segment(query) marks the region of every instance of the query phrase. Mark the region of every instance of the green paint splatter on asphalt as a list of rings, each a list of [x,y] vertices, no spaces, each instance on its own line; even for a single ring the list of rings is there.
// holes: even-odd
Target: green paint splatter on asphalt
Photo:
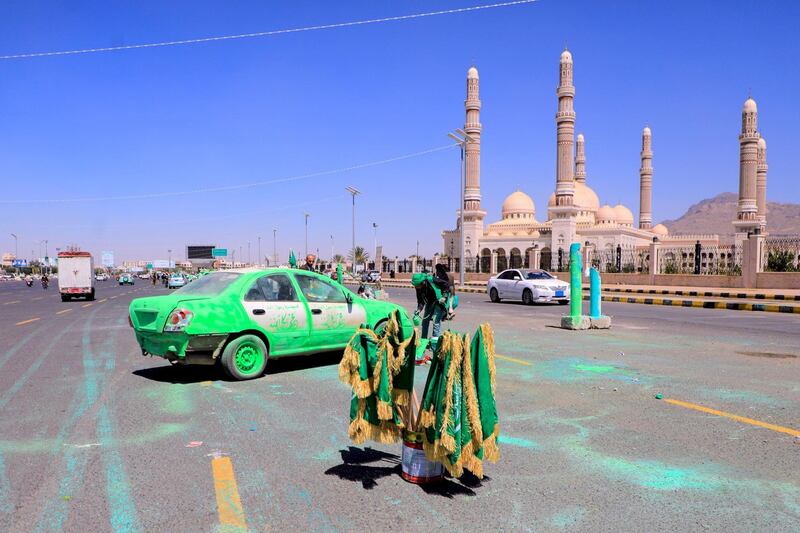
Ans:
[[[501,434],[498,441],[502,444],[506,444],[514,446],[527,448],[530,449],[536,449],[540,446],[535,442],[526,439],[513,437]]]
[[[617,369],[613,366],[585,365],[587,364],[576,364],[572,366],[575,370],[583,372],[604,373],[608,373]]]
[[[557,513],[551,517],[550,522],[552,526],[557,528],[562,529],[574,526],[581,521],[586,512],[582,507],[570,507],[558,513]]]

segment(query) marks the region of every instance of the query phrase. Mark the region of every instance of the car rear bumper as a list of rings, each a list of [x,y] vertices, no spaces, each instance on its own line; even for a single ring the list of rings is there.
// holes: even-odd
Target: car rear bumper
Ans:
[[[228,336],[227,334],[192,335],[181,332],[158,332],[136,331],[136,338],[144,355],[152,355],[179,362],[197,362],[201,359],[212,361],[217,358]]]
[[[84,294],[91,294],[92,290],[91,287],[72,287],[68,288],[64,288],[60,289],[60,293],[63,294],[75,295]]]

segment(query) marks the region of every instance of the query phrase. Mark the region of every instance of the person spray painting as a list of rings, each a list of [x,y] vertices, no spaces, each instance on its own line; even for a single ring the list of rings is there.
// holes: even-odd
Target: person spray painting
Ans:
[[[417,299],[417,308],[414,313],[414,324],[421,324],[420,344],[417,353],[417,364],[424,364],[430,361],[430,356],[426,354],[427,348],[436,344],[441,333],[441,324],[443,320],[451,320],[454,316],[454,310],[457,305],[453,280],[449,277],[445,265],[437,264],[435,268],[435,276],[428,273],[417,273],[412,276],[412,284],[415,288]]]

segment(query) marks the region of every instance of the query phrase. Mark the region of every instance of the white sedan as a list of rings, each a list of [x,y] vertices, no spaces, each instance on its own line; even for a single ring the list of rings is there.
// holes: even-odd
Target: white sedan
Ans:
[[[551,302],[556,301],[560,304],[566,304],[570,298],[570,291],[569,284],[556,278],[547,272],[542,270],[508,269],[496,276],[491,277],[487,285],[487,290],[492,302],[499,303],[502,299],[519,300],[526,304],[531,304],[535,302]]]

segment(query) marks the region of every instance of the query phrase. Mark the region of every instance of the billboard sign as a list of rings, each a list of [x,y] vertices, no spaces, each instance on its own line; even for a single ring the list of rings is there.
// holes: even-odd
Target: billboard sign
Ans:
[[[175,264],[174,261],[162,260],[153,260],[151,263],[153,268],[159,269],[160,268],[174,268]]]
[[[188,260],[197,259],[214,259],[213,251],[216,247],[213,245],[209,246],[187,246],[187,252],[186,256]]]
[[[109,268],[114,267],[114,251],[103,251],[101,255],[101,262],[102,266]]]
[[[29,262],[25,259],[14,259],[12,262],[12,266],[18,268],[23,267],[27,267]]]
[[[228,250],[224,248],[214,248],[212,251],[212,256],[215,257],[226,257],[228,254]]]

